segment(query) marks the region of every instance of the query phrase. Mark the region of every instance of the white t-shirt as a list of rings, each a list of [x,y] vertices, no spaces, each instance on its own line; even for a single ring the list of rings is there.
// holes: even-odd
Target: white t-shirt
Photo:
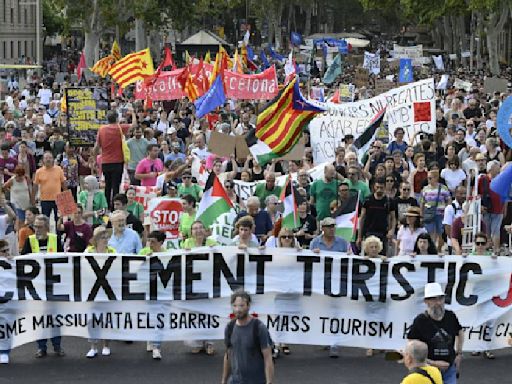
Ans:
[[[40,103],[44,105],[49,105],[50,102],[52,98],[52,91],[49,89],[40,89],[37,96],[40,98]]]
[[[442,224],[445,225],[452,225],[454,220],[457,218],[462,216],[463,212],[461,205],[456,201],[458,200],[454,200],[452,204],[446,206],[444,213],[443,221]],[[451,247],[451,238],[449,233],[447,237],[448,238],[447,245]]]
[[[463,170],[459,168],[455,170],[453,170],[445,168],[441,172],[441,177],[445,179],[447,186],[450,191],[454,191],[458,185],[459,186],[466,178],[466,174]]]
[[[399,255],[411,255],[414,250],[414,246],[419,235],[427,232],[425,228],[421,227],[411,232],[409,228],[402,225],[397,233],[397,239],[400,240],[400,244]]]

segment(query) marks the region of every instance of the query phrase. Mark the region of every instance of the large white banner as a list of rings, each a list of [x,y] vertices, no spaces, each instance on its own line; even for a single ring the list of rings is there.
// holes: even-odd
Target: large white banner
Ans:
[[[39,339],[58,335],[123,340],[164,340],[222,339],[231,312],[229,297],[234,289],[243,288],[253,295],[252,311],[267,325],[275,341],[293,344],[331,345],[335,344],[365,348],[394,349],[402,348],[409,328],[416,315],[424,311],[423,288],[427,281],[437,281],[445,288],[447,307],[455,312],[466,332],[465,350],[482,350],[506,347],[508,334],[512,329],[512,295],[509,290],[512,262],[509,258],[439,256],[396,257],[384,262],[379,259],[366,259],[339,253],[314,253],[289,249],[240,250],[233,247],[203,247],[190,252],[177,251],[145,257],[121,254],[41,254],[22,256],[10,261],[0,260],[0,351]]]
[[[387,120],[389,133],[392,138],[396,128],[401,127],[405,130],[405,140],[409,143],[416,132],[435,133],[436,126],[435,117],[435,90],[434,79],[430,78],[392,89],[375,97],[351,103],[336,104],[332,103],[320,103],[327,111],[320,114],[311,121],[309,125],[312,149],[315,163],[333,161],[335,157],[335,149],[340,146],[345,135],[352,134],[357,140],[364,132],[381,109],[386,108],[385,120]]]
[[[412,59],[412,66],[420,66],[425,63],[425,59],[423,56],[423,48],[422,44],[414,46],[401,46],[394,44],[393,52],[391,50],[391,56],[396,59],[407,58]]]

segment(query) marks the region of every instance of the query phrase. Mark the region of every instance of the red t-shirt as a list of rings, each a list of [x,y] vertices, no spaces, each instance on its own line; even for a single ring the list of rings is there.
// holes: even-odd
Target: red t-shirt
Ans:
[[[502,203],[500,196],[491,189],[490,186],[491,180],[488,175],[482,175],[478,180],[478,194],[481,196],[488,193],[490,198],[491,206],[489,210],[488,208],[488,213],[495,214],[503,214],[504,203]]]
[[[101,148],[102,154],[102,164],[117,163],[124,163],[124,158],[122,150],[122,142],[119,127],[120,125],[125,135],[130,127],[130,124],[108,124],[100,127],[97,136],[97,145]]]
[[[451,228],[451,238],[454,238],[458,240],[459,245],[463,244],[462,243],[462,229],[464,228],[464,224],[462,220],[462,217],[457,217],[453,222]],[[483,221],[481,221],[481,231],[485,233],[486,231],[486,227]]]

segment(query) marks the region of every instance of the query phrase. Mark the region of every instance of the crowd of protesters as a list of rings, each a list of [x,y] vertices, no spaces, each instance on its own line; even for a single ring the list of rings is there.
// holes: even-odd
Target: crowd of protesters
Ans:
[[[180,246],[184,249],[216,244],[208,229],[194,217],[203,192],[191,167],[195,159],[221,179],[228,195],[233,201],[237,214],[233,224],[233,244],[241,248],[258,247],[294,247],[322,251],[347,252],[373,258],[400,255],[451,254],[507,255],[508,236],[507,229],[512,220],[508,205],[488,187],[512,157],[512,152],[497,135],[496,113],[509,93],[485,93],[483,87],[483,76],[459,70],[456,76],[472,83],[471,92],[450,87],[436,95],[436,134],[418,133],[412,142],[404,141],[404,129],[396,129],[392,138],[374,141],[361,161],[349,136],[338,143],[332,163],[325,166],[322,176],[313,180],[309,172],[315,165],[308,130],[304,130],[305,148],[302,160],[278,160],[262,167],[250,155],[244,159],[219,157],[208,148],[212,130],[241,136],[256,126],[257,113],[263,103],[232,101],[203,119],[196,119],[193,104],[186,100],[153,103],[149,108],[143,101],[134,99],[129,90],[112,100],[107,124],[99,130],[95,147],[73,147],[66,126],[65,112],[60,103],[65,87],[72,85],[68,78],[59,84],[52,72],[31,75],[25,89],[19,89],[19,81],[10,81],[9,94],[0,106],[0,169],[2,173],[0,199],[0,240],[4,240],[10,257],[22,254],[52,252],[86,252],[150,254],[164,249],[165,235],[144,225],[144,207],[136,201],[136,188],[122,190],[123,177],[133,186],[157,186],[158,195],[181,198],[185,210],[180,223]],[[294,230],[281,228],[281,186],[276,185],[276,176],[297,172],[295,186],[300,226]],[[354,194],[359,194],[359,228],[351,242],[337,236],[335,213]],[[468,251],[463,234],[469,212],[469,196],[481,195],[481,231],[475,236],[475,249]],[[78,211],[70,217],[61,215],[57,208],[56,195],[70,189],[78,205]],[[235,180],[259,182],[253,195],[245,200],[235,193]],[[100,341],[103,356],[111,353],[108,341],[90,340],[89,358],[97,357]],[[214,354],[213,344],[207,340],[191,344],[192,352]],[[154,359],[161,359],[160,342],[149,342],[148,347]],[[371,87],[356,90],[355,100],[371,96]],[[47,353],[46,341],[40,340],[35,357],[44,357]],[[64,355],[59,338],[53,338],[52,343],[57,354]],[[129,161],[124,160],[122,134],[130,151]],[[353,68],[347,67],[341,81],[350,82]],[[339,349],[332,345],[329,356],[338,357]],[[283,345],[283,352],[290,353],[289,346]],[[94,86],[103,82],[90,80]],[[334,93],[335,85],[327,92]]]

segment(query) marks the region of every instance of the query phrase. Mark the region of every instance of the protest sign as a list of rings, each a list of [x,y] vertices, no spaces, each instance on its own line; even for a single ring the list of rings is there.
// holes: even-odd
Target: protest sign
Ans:
[[[457,60],[457,54],[449,54],[449,59],[452,60],[452,61]]]
[[[321,101],[321,102],[325,101],[324,90],[324,88],[322,87],[311,87],[310,98],[314,100]]]
[[[393,81],[389,81],[388,79],[376,79],[375,82],[375,95],[379,95],[386,92],[395,87],[395,85]]]
[[[442,90],[446,90],[446,89],[448,85],[449,75],[445,74],[441,75],[441,78],[438,83],[436,87],[436,89]]]
[[[484,91],[487,93],[501,92],[499,93],[507,92],[508,88],[508,81],[509,80],[495,77],[487,77],[484,81]]]
[[[364,87],[368,85],[369,74],[367,70],[363,68],[357,68],[355,74],[354,80],[354,84],[359,88]]]
[[[460,79],[456,78],[454,83],[453,86],[456,89],[462,89],[466,91],[466,92],[470,92],[472,88],[472,83],[468,81],[464,81]]]
[[[495,260],[480,256],[445,256],[393,257],[387,261],[357,257],[341,253],[300,251],[285,248],[260,250],[252,248],[242,252],[236,247],[202,247],[190,251],[176,250],[147,257],[123,254],[35,254],[0,261],[0,288],[2,303],[0,315],[0,349],[5,350],[40,339],[56,336],[74,336],[93,339],[136,340],[221,340],[231,312],[230,294],[241,287],[252,295],[251,308],[269,329],[274,342],[292,344],[331,345],[383,349],[401,349],[406,341],[408,330],[417,315],[424,312],[424,285],[431,280],[440,283],[444,289],[446,306],[456,314],[465,332],[464,351],[492,350],[505,347],[512,324],[510,277],[512,270],[512,260],[503,256]]]
[[[275,97],[279,93],[275,67],[274,65],[263,72],[258,74],[241,74],[228,70],[224,70],[224,85],[227,98],[238,100],[269,100]]]
[[[234,221],[238,213],[233,208],[230,211],[219,216],[217,218],[210,228],[211,230],[211,234],[209,237],[215,240],[218,244],[223,245],[232,245],[232,237],[234,230]]]
[[[150,220],[152,230],[156,230],[164,232],[168,240],[177,239],[179,238],[179,228],[180,218],[183,213],[183,205],[180,199],[165,197],[156,197],[149,200],[148,209]]]
[[[438,70],[444,71],[445,68],[444,67],[443,57],[442,55],[434,56],[436,55],[432,56],[433,60],[435,65]]]
[[[310,123],[310,131],[311,145],[315,163],[334,161],[336,147],[340,145],[345,135],[352,134],[356,140],[364,134],[379,111],[385,108],[389,132],[392,137],[396,128],[401,127],[405,130],[405,140],[409,142],[416,132],[435,133],[436,126],[435,121],[435,93],[434,82],[432,78],[412,83],[392,89],[375,97],[351,103],[336,104],[330,103],[321,103],[321,107],[328,110],[314,118]],[[414,108],[415,103],[429,103],[431,121],[420,121],[415,119]],[[424,112],[425,104],[420,108]],[[422,113],[422,118],[428,115]]]
[[[218,156],[223,157],[228,157],[232,154],[234,154],[235,145],[235,136],[222,133],[216,131],[212,131],[210,135],[210,139],[208,143],[208,150],[212,153]]]
[[[378,75],[380,72],[380,54],[379,52],[373,53],[365,51],[364,55],[364,59],[363,68],[367,69],[371,74]]]
[[[68,137],[71,144],[75,146],[94,146],[97,133],[101,125],[107,124],[106,115],[109,108],[109,98],[108,89],[103,87],[88,86],[86,87],[71,87],[65,89],[66,109]]]
[[[246,200],[254,194],[256,188],[257,182],[246,182],[236,179],[233,180],[234,184],[234,191],[237,196],[243,204],[245,206]]]
[[[67,190],[56,195],[56,202],[57,208],[60,213],[60,215],[67,216],[74,214],[77,210],[77,205],[71,192],[71,190]]]
[[[340,84],[339,89],[339,96],[340,102],[352,102],[354,99],[355,86],[351,84]]]
[[[392,57],[396,59],[411,59],[413,66],[420,66],[424,63],[423,54],[423,45],[409,46],[401,46],[394,44],[393,50],[391,53]]]

